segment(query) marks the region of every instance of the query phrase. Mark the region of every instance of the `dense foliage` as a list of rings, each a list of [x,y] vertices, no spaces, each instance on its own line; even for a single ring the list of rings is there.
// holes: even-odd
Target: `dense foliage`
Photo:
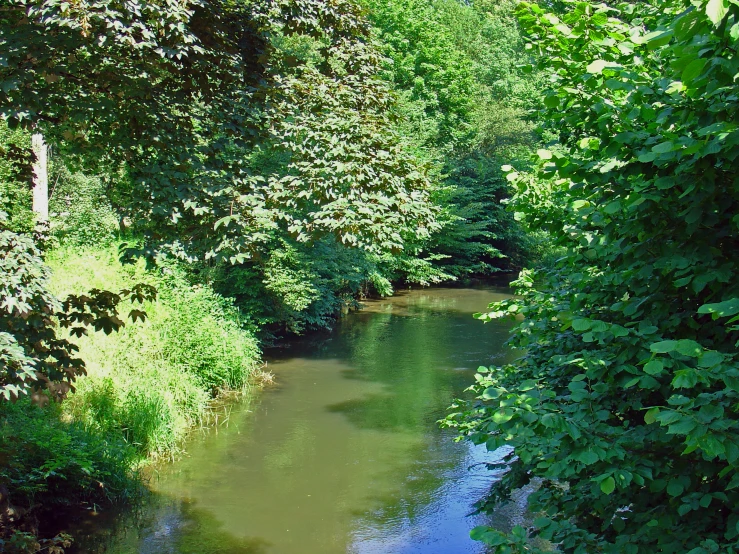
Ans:
[[[85,360],[88,376],[76,382],[76,391],[63,404],[64,413],[94,432],[122,440],[131,445],[138,456],[167,457],[178,451],[182,439],[193,426],[208,421],[208,404],[222,391],[245,391],[258,372],[259,351],[252,331],[231,303],[208,287],[191,283],[182,265],[169,263],[162,267],[147,271],[143,263],[121,266],[117,258],[117,243],[105,248],[65,248],[54,251],[47,260],[54,274],[51,287],[57,295],[74,294],[91,286],[125,288],[134,283],[144,283],[157,289],[158,300],[143,304],[147,314],[146,322],[125,327],[115,334],[93,333],[75,340],[79,357]]]
[[[536,518],[533,532],[555,543],[559,551],[576,553],[739,552],[739,447],[737,443],[739,392],[737,251],[739,247],[739,198],[736,75],[738,70],[739,6],[726,0],[677,1],[606,4],[575,3],[561,19],[533,4],[522,4],[517,13],[542,67],[552,76],[542,116],[560,140],[549,150],[539,150],[539,169],[533,174],[508,173],[518,192],[512,202],[519,217],[534,229],[547,230],[568,253],[549,272],[525,272],[517,282],[522,297],[495,305],[481,318],[522,317],[511,342],[523,350],[521,359],[502,368],[482,370],[474,387],[479,399],[448,418],[472,440],[494,450],[506,443],[514,447],[508,472],[494,490],[493,500],[505,498],[510,489],[534,481],[539,489],[528,499]],[[473,534],[500,552],[534,551],[521,528],[509,537],[482,527]]]
[[[10,231],[19,232],[29,232],[33,231],[34,216],[31,209],[32,203],[32,193],[30,184],[32,175],[32,165],[33,155],[31,149],[31,139],[30,135],[19,130],[14,131],[8,128],[4,121],[0,120],[0,212],[7,214],[4,224]]]
[[[352,2],[284,1],[267,4],[210,2],[201,6],[153,2],[120,10],[116,2],[13,2],[3,11],[0,41],[7,50],[0,77],[5,94],[0,102],[0,114],[13,125],[34,126],[96,170],[106,168],[111,179],[124,169],[127,177],[119,185],[127,214],[148,237],[150,248],[164,247],[183,258],[215,257],[241,263],[277,234],[305,241],[331,233],[343,244],[373,248],[401,248],[401,233],[433,227],[433,215],[427,206],[423,171],[398,150],[387,111],[391,96],[377,76],[380,61],[369,39],[369,31]],[[248,159],[255,145],[268,143],[284,156],[273,174],[251,172]],[[312,66],[278,48],[278,37],[319,41]]]
[[[460,278],[490,274],[505,268],[519,267],[531,250],[530,242],[501,203],[511,193],[500,166],[511,159],[525,158],[535,140],[527,113],[538,101],[538,73],[525,74],[519,66],[524,47],[513,13],[514,3],[493,4],[484,2],[462,3],[455,0],[365,0],[369,16],[376,28],[382,51],[390,59],[384,74],[400,95],[398,110],[402,117],[401,131],[406,141],[419,156],[431,160],[435,169],[431,200],[442,208],[438,218],[442,229],[419,245],[435,268],[444,275]]]
[[[125,322],[118,317],[118,306],[124,297],[141,302],[155,298],[155,289],[143,284],[138,284],[117,294],[95,288],[87,294],[70,295],[62,302],[48,291],[49,269],[43,264],[41,253],[31,238],[5,229],[3,225],[5,214],[0,213],[0,335],[0,395],[6,400],[26,394],[33,388],[43,388],[60,397],[65,397],[77,375],[84,374],[84,362],[75,356],[76,346],[58,333],[58,326],[69,329],[71,334],[79,336],[85,335],[89,327],[109,333],[124,326]],[[128,316],[134,321],[145,318],[145,313],[133,307]]]

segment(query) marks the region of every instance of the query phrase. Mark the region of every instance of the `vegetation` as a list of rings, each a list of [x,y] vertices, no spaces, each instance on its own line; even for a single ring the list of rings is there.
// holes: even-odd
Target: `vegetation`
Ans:
[[[519,66],[524,47],[513,13],[514,3],[491,4],[484,2],[462,3],[456,0],[365,0],[370,18],[377,28],[382,50],[391,61],[384,74],[401,96],[398,109],[406,123],[400,128],[405,140],[418,155],[433,162],[438,175],[430,197],[441,209],[438,219],[442,229],[418,246],[430,253],[429,260],[444,278],[488,275],[501,270],[520,267],[533,252],[535,245],[500,202],[510,195],[509,188],[500,166],[513,160],[524,160],[536,141],[527,112],[539,102],[538,73],[525,74]]]
[[[159,291],[157,300],[144,305],[147,315],[146,322],[128,326],[111,335],[96,333],[77,340],[80,357],[86,361],[87,377],[76,382],[76,393],[63,403],[63,410],[74,420],[106,436],[117,436],[133,447],[139,456],[170,456],[178,451],[180,442],[192,426],[207,420],[207,405],[219,392],[244,389],[256,373],[259,353],[253,334],[234,306],[207,287],[189,283],[183,269],[171,263],[155,271],[146,271],[142,264],[121,266],[117,258],[116,244],[106,249],[60,249],[51,254],[48,261],[53,273],[52,290],[58,293],[82,290],[91,286],[125,287],[135,282],[145,282]]]
[[[55,505],[54,495],[64,494],[70,503],[121,499],[132,471],[146,457],[172,455],[189,427],[203,420],[209,402],[222,391],[244,388],[256,371],[258,352],[255,334],[267,339],[329,326],[363,294],[392,294],[393,282],[431,283],[477,270],[453,271],[446,252],[434,251],[432,235],[444,228],[449,248],[476,236],[471,255],[501,256],[500,250],[484,243],[493,236],[476,224],[463,231],[467,215],[483,213],[476,205],[448,212],[445,199],[456,195],[460,207],[471,197],[441,182],[442,158],[423,154],[424,144],[410,135],[400,84],[386,75],[382,47],[359,6],[351,1],[283,0],[276,2],[177,4],[156,1],[122,7],[115,2],[11,2],[0,11],[0,41],[4,47],[0,75],[2,234],[3,265],[0,280],[0,385],[6,401],[1,420],[7,439],[0,447],[0,459],[12,462],[15,477],[7,475],[2,537],[17,550],[34,549],[34,516]],[[31,133],[41,133],[51,147],[50,226],[38,225],[31,209]],[[470,103],[466,88],[451,88],[435,118],[444,119],[443,132],[431,138],[430,148],[450,153],[444,142],[470,140]],[[456,45],[452,57],[441,56],[436,74],[449,73],[465,55]],[[19,448],[12,437],[27,435],[37,447]],[[90,463],[118,451],[122,455],[109,465]],[[454,85],[447,77],[429,80],[432,89]],[[451,46],[450,31],[425,35],[432,43],[443,35]],[[64,490],[50,484],[57,477],[70,487]],[[39,470],[55,464],[55,475]],[[117,248],[128,265],[119,266]]]
[[[567,254],[545,272],[523,272],[517,283],[522,297],[495,305],[481,319],[522,315],[511,342],[526,351],[517,361],[502,368],[482,370],[474,387],[479,399],[450,416],[447,423],[458,426],[469,439],[493,450],[506,443],[515,448],[506,461],[511,469],[495,488],[491,503],[534,479],[540,486],[528,501],[537,514],[534,533],[555,543],[559,551],[577,553],[736,552],[739,544],[737,410],[739,389],[737,357],[739,294],[735,253],[737,248],[736,109],[735,83],[739,9],[733,3],[712,0],[707,2],[626,3],[612,6],[579,3],[560,18],[533,4],[522,4],[517,12],[542,68],[550,72],[552,87],[545,93],[542,117],[560,139],[551,149],[538,151],[539,164],[535,173],[508,173],[517,191],[511,204],[530,228],[547,230]],[[507,537],[492,529],[479,528],[474,534],[499,552],[533,551],[522,528]]]
[[[446,423],[491,450],[511,444],[506,474],[480,509],[492,508],[514,488],[535,482],[529,505],[539,515],[532,530],[517,528],[510,535],[479,527],[472,534],[499,552],[534,552],[530,534],[552,541],[561,552],[736,552],[739,548],[737,413],[739,291],[735,264],[738,224],[736,93],[739,8],[735,0],[515,3],[508,0],[293,0],[221,2],[8,1],[0,9],[0,476],[0,541],[15,552],[63,549],[69,537],[36,540],[36,515],[59,504],[126,500],[135,493],[136,467],[149,457],[171,457],[189,428],[205,419],[209,402],[225,391],[244,390],[258,372],[259,342],[330,326],[365,295],[390,295],[398,282],[425,285],[535,266],[518,277],[519,297],[494,305],[479,318],[519,317],[512,341],[523,355],[502,368],[480,370],[474,403],[458,403]],[[32,132],[51,145],[50,222],[38,221],[32,209]]]

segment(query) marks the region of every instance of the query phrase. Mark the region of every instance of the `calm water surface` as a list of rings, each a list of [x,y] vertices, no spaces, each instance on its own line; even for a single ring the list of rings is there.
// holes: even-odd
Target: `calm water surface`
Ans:
[[[509,323],[480,323],[470,316],[492,301],[508,296],[506,289],[434,289],[402,292],[390,299],[367,302],[364,310],[346,317],[331,334],[319,340],[300,341],[269,359],[269,367],[277,381],[250,403],[233,406],[226,423],[196,437],[187,446],[186,458],[160,468],[151,481],[152,499],[134,514],[102,514],[82,523],[78,552],[96,552],[160,554],[482,554],[483,548],[469,539],[469,529],[490,520],[467,516],[474,501],[484,495],[491,482],[491,473],[475,464],[493,459],[485,450],[453,441],[454,431],[440,430],[437,424],[450,402],[470,384],[478,365],[503,362],[509,354],[503,348]],[[492,523],[508,526],[505,515]],[[106,533],[115,539],[100,543]]]

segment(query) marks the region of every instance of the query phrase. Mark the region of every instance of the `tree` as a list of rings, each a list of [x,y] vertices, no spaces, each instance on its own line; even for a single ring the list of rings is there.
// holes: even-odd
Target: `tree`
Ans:
[[[68,2],[11,0],[0,8],[0,43],[4,48],[0,72],[0,115],[11,128],[38,131],[70,160],[95,173],[105,172],[122,212],[122,221],[131,222],[146,243],[128,254],[171,254],[186,260],[269,263],[274,245],[323,241],[377,253],[402,250],[408,237],[425,236],[437,227],[434,207],[429,205],[426,169],[407,154],[393,128],[393,94],[379,76],[382,62],[360,11],[352,1],[282,0],[271,2],[119,2],[115,0]],[[2,227],[6,261],[1,304],[5,311],[0,322],[11,353],[2,369],[8,394],[26,391],[32,379],[71,383],[83,370],[71,344],[62,341],[46,368],[45,348],[57,340],[51,316],[81,333],[85,323],[107,330],[123,323],[114,312],[121,296],[149,294],[144,289],[120,295],[102,291],[62,304],[46,292],[47,275],[33,241]],[[302,43],[312,50],[311,61],[292,55]],[[26,340],[25,331],[44,334],[39,341]],[[255,162],[262,156],[272,158],[268,168]],[[31,327],[22,322],[34,315]]]
[[[332,233],[344,244],[383,248],[400,247],[395,230],[433,227],[433,214],[426,208],[423,172],[396,149],[390,124],[382,110],[391,99],[378,85],[379,59],[373,51],[368,28],[351,1],[283,0],[274,2],[128,3],[122,8],[115,0],[73,3],[40,0],[31,2],[12,1],[3,10],[0,40],[8,50],[0,74],[0,85],[6,93],[0,100],[0,113],[12,125],[39,126],[48,140],[77,155],[89,166],[116,176],[124,170],[127,178],[118,182],[129,218],[148,237],[150,251],[165,249],[187,259],[214,257],[240,263],[278,233],[305,240]],[[364,145],[364,167],[388,169],[380,179],[365,179],[344,170],[353,165],[324,140],[335,121],[325,121],[325,112],[286,113],[299,81],[314,103],[318,97],[342,102],[366,123],[344,128],[344,139]],[[291,160],[289,181],[253,174],[247,161],[254,147],[265,141],[278,142]],[[275,42],[277,38],[301,36],[322,42],[314,68],[300,66],[289,79],[278,71],[287,64]],[[281,116],[297,117],[325,135],[313,147],[324,156],[333,154],[337,163],[317,169],[312,161],[300,161],[294,148],[301,137],[298,120],[288,132]],[[380,219],[357,216],[367,194]],[[336,180],[301,177],[318,170],[322,177],[336,174]],[[296,196],[307,201],[295,212]],[[324,188],[313,198],[315,183]]]
[[[505,367],[481,371],[474,387],[478,399],[449,416],[448,423],[491,451],[506,443],[513,446],[508,473],[495,487],[491,503],[534,479],[540,486],[528,499],[536,517],[533,533],[557,544],[560,551],[577,553],[732,552],[739,551],[739,428],[738,283],[735,251],[739,248],[738,101],[733,77],[738,72],[739,5],[723,0],[677,2],[574,5],[561,19],[532,4],[521,4],[519,18],[552,81],[542,116],[560,140],[551,149],[538,151],[539,167],[536,174],[508,173],[517,190],[513,209],[531,228],[547,230],[568,253],[548,272],[524,272],[517,284],[523,297],[494,305],[481,319],[521,315],[511,343],[525,350],[519,360]],[[483,527],[473,534],[503,552],[533,550],[520,528],[510,537]]]
[[[534,86],[536,75],[527,75],[518,67],[523,50],[523,41],[515,21],[512,1],[493,6],[483,3],[463,3],[456,0],[365,0],[369,18],[376,27],[382,51],[389,59],[384,75],[400,96],[398,110],[403,117],[400,130],[413,151],[430,160],[434,186],[430,199],[442,209],[437,219],[442,228],[428,240],[420,241],[418,250],[424,250],[428,261],[441,277],[450,278],[487,275],[509,266],[517,267],[528,252],[527,242],[517,223],[500,203],[510,195],[510,188],[500,168],[503,161],[528,149],[535,140],[531,123],[525,121],[525,112],[535,104]]]

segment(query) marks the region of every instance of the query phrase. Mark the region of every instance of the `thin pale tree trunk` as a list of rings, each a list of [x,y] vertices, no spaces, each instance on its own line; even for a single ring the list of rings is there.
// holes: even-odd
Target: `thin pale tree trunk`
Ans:
[[[32,134],[32,148],[36,158],[33,167],[33,210],[37,215],[39,221],[48,221],[49,215],[48,176],[48,148],[43,139],[43,135],[39,133]]]

